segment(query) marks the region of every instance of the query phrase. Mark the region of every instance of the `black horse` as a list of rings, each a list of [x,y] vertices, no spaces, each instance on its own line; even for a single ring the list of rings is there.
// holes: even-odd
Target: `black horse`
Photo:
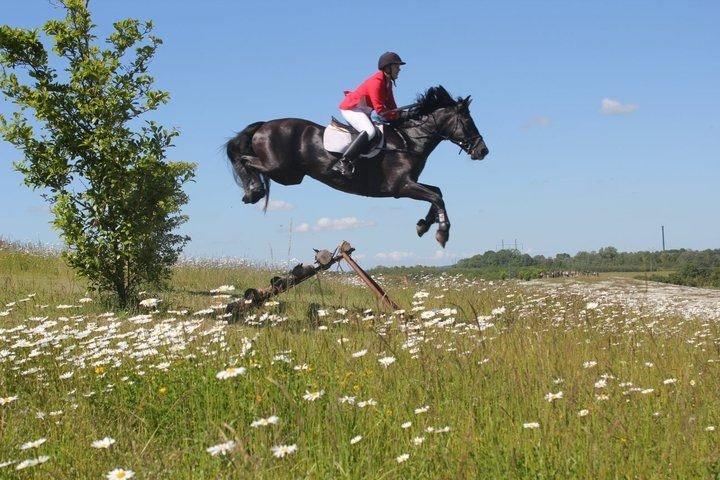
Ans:
[[[449,237],[450,224],[440,189],[435,186],[419,183],[418,179],[430,154],[442,140],[450,140],[470,155],[473,160],[482,160],[489,152],[469,113],[470,97],[454,99],[442,86],[437,86],[418,96],[417,102],[411,108],[409,118],[385,127],[386,144],[383,151],[373,158],[358,158],[354,179],[348,180],[330,171],[338,156],[326,151],[323,146],[323,126],[303,119],[289,118],[254,123],[248,126],[226,144],[227,154],[232,165],[236,182],[245,189],[244,203],[255,203],[265,196],[265,208],[269,199],[270,180],[286,185],[297,185],[308,175],[338,190],[354,194],[373,197],[405,197],[429,202],[431,206],[425,218],[418,221],[416,228],[418,235],[423,236],[434,222],[439,222],[436,239],[444,247]]]

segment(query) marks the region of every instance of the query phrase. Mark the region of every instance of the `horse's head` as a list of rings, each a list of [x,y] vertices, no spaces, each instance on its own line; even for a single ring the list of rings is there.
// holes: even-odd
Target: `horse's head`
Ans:
[[[419,115],[427,115],[427,122],[431,123],[435,134],[456,144],[474,160],[481,160],[487,155],[489,151],[470,114],[469,107],[471,100],[470,96],[454,100],[442,86],[432,87],[424,94],[419,96],[414,108],[415,112]]]
[[[457,100],[453,106],[443,107],[437,111],[440,133],[445,135],[446,138],[456,144],[474,160],[482,160],[489,152],[482,136],[479,132],[470,114],[469,108],[472,98],[469,96],[465,98]]]

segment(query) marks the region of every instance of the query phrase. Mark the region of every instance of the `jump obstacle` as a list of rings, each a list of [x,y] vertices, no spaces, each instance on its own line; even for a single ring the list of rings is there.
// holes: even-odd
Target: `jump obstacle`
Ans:
[[[230,303],[226,308],[226,312],[234,315],[248,311],[263,305],[269,299],[286,291],[323,271],[328,269],[333,265],[343,260],[353,269],[358,276],[375,295],[380,303],[385,308],[395,310],[400,308],[387,294],[379,284],[363,269],[357,263],[350,255],[356,250],[347,241],[343,241],[333,252],[315,249],[315,265],[298,264],[284,276],[276,276],[271,278],[269,287],[261,288],[248,288],[244,293],[243,298]]]

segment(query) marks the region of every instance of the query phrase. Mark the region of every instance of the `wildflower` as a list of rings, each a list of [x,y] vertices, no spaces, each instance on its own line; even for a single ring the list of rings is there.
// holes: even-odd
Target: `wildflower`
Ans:
[[[86,297],[85,297],[78,300],[79,303],[88,303],[93,301],[92,298]]]
[[[710,425],[704,428],[705,431],[715,431],[716,427],[714,425]]]
[[[308,364],[297,364],[299,365],[296,365],[292,368],[296,371],[306,371],[310,368]]]
[[[357,403],[359,404],[357,404],[359,408],[363,408],[367,406],[373,406],[377,405],[377,401],[371,398],[370,399],[363,401]]]
[[[548,393],[545,395],[545,399],[549,402],[551,402],[557,399],[559,399],[563,398],[563,393],[564,392],[560,391],[557,393]]]
[[[595,309],[600,305],[596,302],[587,302],[585,307],[587,310],[591,310]]]
[[[386,367],[387,367],[396,361],[395,357],[389,356],[378,359],[379,363]]]
[[[105,437],[104,439],[98,440],[92,442],[92,447],[99,449],[107,449],[112,445],[116,443],[114,439],[109,437]]]
[[[589,414],[589,410],[585,409],[583,409],[578,412],[578,416],[581,417],[587,416]]]
[[[540,424],[537,422],[528,422],[523,424],[523,428],[530,429],[536,429],[540,427]]]
[[[304,399],[308,401],[314,401],[318,399],[324,395],[324,390],[320,390],[316,392],[310,392],[306,390],[306,392],[303,396]]]
[[[256,420],[251,423],[251,427],[256,428],[260,426],[266,426],[272,424],[277,424],[279,421],[279,417],[278,417],[274,415],[269,417]]]
[[[639,392],[642,394],[649,394],[655,391],[654,390],[653,388],[647,388],[649,389],[644,389]]]
[[[589,361],[585,361],[583,364],[583,367],[586,368],[590,368],[598,364],[597,363],[597,362],[593,360]]]
[[[609,395],[603,394],[598,394],[600,395],[596,395],[596,400],[600,401],[604,401],[609,399]]]
[[[273,455],[277,458],[282,458],[289,454],[296,452],[297,448],[296,443],[291,445],[278,445],[271,448]]]
[[[47,439],[45,438],[40,438],[40,439],[33,441],[25,443],[20,447],[21,450],[25,450],[38,447],[44,443],[45,443]]]
[[[336,308],[336,313],[337,313],[341,315],[345,315],[347,313],[347,309],[343,308],[338,308],[337,310]]]
[[[402,463],[409,459],[410,454],[404,453],[395,458],[397,463]]]
[[[363,437],[361,435],[357,435],[350,440],[350,444],[355,444],[359,442]]]
[[[425,437],[420,436],[412,438],[412,441],[415,446],[419,446],[420,445],[424,442],[425,438]]]
[[[654,366],[654,363],[650,362],[645,362],[644,364],[645,366],[650,368]]]
[[[494,316],[500,315],[506,312],[506,307],[504,306],[500,307],[499,307],[492,310],[491,313]]]
[[[429,295],[429,293],[422,291],[417,291],[413,296],[414,299],[427,298]]]
[[[223,285],[215,289],[211,290],[210,289],[210,293],[224,293],[231,292],[235,290],[235,287],[231,285]]]
[[[236,442],[232,440],[213,446],[206,448],[206,452],[210,453],[212,456],[225,455],[236,447]]]
[[[367,354],[367,349],[363,349],[352,354],[351,356],[354,358],[359,358]]]
[[[231,367],[217,373],[216,378],[222,380],[235,377],[244,374],[247,370],[243,367]]]
[[[18,396],[10,396],[8,397],[0,397],[0,406],[6,405],[15,401],[18,399]]]
[[[430,408],[429,405],[424,405],[426,406],[420,407],[415,409],[414,412],[416,414],[426,413],[429,409]]]
[[[677,382],[677,379],[675,378],[668,378],[670,379],[665,379],[663,382],[664,385],[673,384]]]
[[[412,423],[411,421],[407,421],[401,425],[401,428],[406,429],[410,427],[411,427]]]
[[[324,317],[328,315],[328,311],[323,309],[318,309],[317,312],[318,317]]]
[[[149,298],[141,301],[139,303],[140,306],[148,308],[153,308],[157,306],[161,301],[160,299],[153,298]]]
[[[353,396],[344,396],[340,398],[339,399],[339,403],[347,403],[351,405],[355,404],[355,397]]]
[[[12,461],[7,461],[0,463],[0,468],[3,468],[18,462],[15,460],[10,460]]]
[[[120,468],[116,468],[107,474],[106,478],[109,480],[124,480],[132,478],[134,476],[134,472],[131,470],[127,470]]]
[[[51,457],[47,456],[39,456],[38,458],[25,460],[16,466],[16,470],[21,470],[25,468],[31,467],[46,462]]]
[[[595,388],[604,388],[607,386],[607,382],[604,378],[599,380],[594,384]]]

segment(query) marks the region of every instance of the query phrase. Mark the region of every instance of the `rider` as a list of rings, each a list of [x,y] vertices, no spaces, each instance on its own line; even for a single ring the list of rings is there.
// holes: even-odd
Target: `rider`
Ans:
[[[343,156],[333,165],[332,170],[344,177],[351,179],[354,172],[354,162],[360,154],[364,153],[377,134],[376,129],[370,118],[370,114],[373,110],[385,120],[398,120],[402,114],[397,111],[392,89],[399,74],[401,67],[404,63],[396,52],[386,52],[380,56],[378,63],[378,70],[353,91],[346,91],[344,100],[339,105],[342,116],[360,133],[348,147]]]

